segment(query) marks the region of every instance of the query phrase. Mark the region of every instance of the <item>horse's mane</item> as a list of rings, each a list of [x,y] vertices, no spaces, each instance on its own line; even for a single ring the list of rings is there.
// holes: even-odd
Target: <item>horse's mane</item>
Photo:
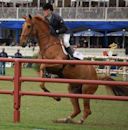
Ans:
[[[35,15],[33,18],[36,20],[37,20],[45,24],[45,26],[49,27],[49,23],[48,22],[43,16],[39,15]]]

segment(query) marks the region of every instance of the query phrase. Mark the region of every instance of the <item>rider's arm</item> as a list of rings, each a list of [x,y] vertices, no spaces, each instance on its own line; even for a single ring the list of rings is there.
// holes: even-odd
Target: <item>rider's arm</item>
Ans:
[[[61,34],[66,33],[67,29],[68,30],[66,26],[62,17],[57,14],[53,13],[51,19],[50,18],[50,23],[54,30],[55,30],[56,34]]]
[[[58,17],[59,27],[59,29],[55,31],[57,32],[55,33],[61,34],[66,33],[68,29],[65,24],[63,19],[61,18],[63,17]]]

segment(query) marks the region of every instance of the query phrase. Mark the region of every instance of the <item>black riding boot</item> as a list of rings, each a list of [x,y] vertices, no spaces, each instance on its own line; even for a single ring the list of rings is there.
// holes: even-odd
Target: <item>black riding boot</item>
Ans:
[[[71,47],[69,47],[65,48],[65,49],[69,56],[69,58],[73,60],[74,59],[75,59],[73,55],[73,51]]]
[[[80,60],[80,59],[73,56],[73,52],[74,53],[71,47],[68,47],[64,49],[66,50],[68,54],[70,59],[73,60]]]

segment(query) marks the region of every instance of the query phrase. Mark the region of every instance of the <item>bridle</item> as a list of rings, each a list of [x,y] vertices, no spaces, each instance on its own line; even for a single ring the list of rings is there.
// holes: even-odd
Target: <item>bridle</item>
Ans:
[[[21,36],[30,37],[32,36],[32,34],[34,26],[34,24],[32,23],[27,23],[27,22],[25,23],[31,25],[31,29],[29,34],[25,34]],[[26,26],[27,26],[27,25],[26,24]]]
[[[45,38],[48,37],[48,40],[44,47],[44,46],[42,51],[43,51],[43,53],[48,49],[51,47],[55,45],[60,45],[59,42],[54,42],[54,43],[51,43],[49,42],[50,38],[49,38],[51,35],[50,31],[46,32],[43,33],[43,32],[37,36],[40,37],[41,39],[44,39]],[[29,37],[30,38],[35,35],[36,36],[36,33],[33,33],[33,31],[35,31],[36,30],[34,26],[35,26],[35,23],[33,22],[32,23],[29,23],[29,22],[27,23],[27,21],[26,21],[26,24],[27,24],[31,26],[30,30],[31,29],[30,32],[27,34],[26,35],[25,34],[21,36]],[[27,25],[26,26],[27,26]],[[35,29],[35,30],[34,29]]]

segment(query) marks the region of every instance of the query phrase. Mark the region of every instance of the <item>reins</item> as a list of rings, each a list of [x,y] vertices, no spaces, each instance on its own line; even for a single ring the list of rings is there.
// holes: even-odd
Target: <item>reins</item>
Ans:
[[[48,37],[48,40],[47,40],[45,45],[43,46],[42,51],[44,54],[46,50],[55,45],[60,45],[59,42],[52,42],[54,43],[49,42],[50,40],[50,36],[51,36],[50,32],[47,32],[45,33],[40,34],[37,36],[41,38],[39,39],[43,39],[47,37]]]

